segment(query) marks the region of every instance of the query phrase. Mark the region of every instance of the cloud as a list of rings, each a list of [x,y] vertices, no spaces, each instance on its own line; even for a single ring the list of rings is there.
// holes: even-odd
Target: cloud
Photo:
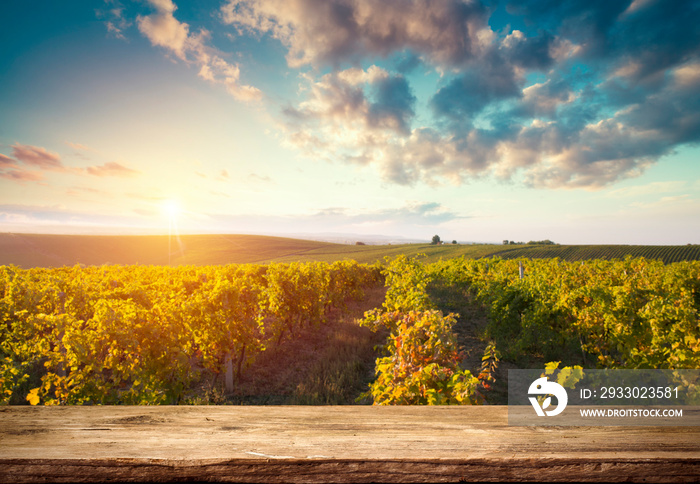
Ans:
[[[12,147],[12,155],[14,159],[6,155],[0,153],[0,178],[23,183],[26,182],[39,182],[44,180],[44,175],[41,170],[64,171],[65,169],[58,154],[49,152],[45,149],[40,147],[15,143]],[[36,167],[40,170],[29,170],[22,164]]]
[[[63,165],[58,154],[50,152],[43,148],[29,145],[22,145],[16,142],[12,147],[12,152],[13,158],[0,153],[0,178],[13,181],[24,182],[39,182],[44,180],[43,170],[56,171],[67,171]],[[38,168],[38,170],[27,169],[23,164]]]
[[[700,51],[700,27],[696,19],[699,12],[698,4],[692,0],[681,0],[674,2],[652,1],[618,2],[578,0],[563,2],[555,2],[547,0],[511,1],[507,7],[510,12],[551,32],[559,37],[582,47],[580,55],[589,60],[606,61],[602,67],[612,71],[624,66],[637,66],[626,71],[635,82],[647,80],[689,58],[697,56]]]
[[[439,203],[419,201],[413,201],[397,207],[378,209],[369,207],[353,210],[343,207],[328,207],[309,214],[269,215],[230,215],[210,213],[208,217],[214,227],[226,227],[235,233],[289,233],[320,232],[331,233],[335,232],[361,234],[376,234],[414,236],[414,233],[406,233],[406,226],[411,227],[412,232],[420,233],[430,231],[422,235],[429,239],[439,227],[446,223],[461,220],[470,217],[448,210]]]
[[[476,129],[472,130],[465,136],[450,136],[431,128],[414,129],[410,136],[395,143],[383,150],[376,153],[375,159],[384,160],[380,169],[385,180],[401,185],[412,185],[422,182],[432,185],[439,185],[443,181],[458,185],[462,183],[468,178],[477,178],[488,173],[492,163],[498,155],[497,146],[498,140],[491,136],[488,132]]]
[[[106,0],[106,2],[110,8],[96,10],[97,17],[101,19],[107,19],[104,23],[110,35],[122,40],[127,40],[123,32],[133,24],[124,17],[124,6],[117,0]]]
[[[139,30],[150,40],[153,45],[164,47],[177,55],[181,60],[186,60],[185,46],[189,36],[189,25],[178,21],[173,15],[176,8],[174,4],[169,0],[149,0],[149,2],[157,11],[156,13],[148,16],[138,16],[136,21],[138,25]]]
[[[66,233],[66,229],[73,233],[101,233],[108,234],[131,233],[154,233],[153,221],[136,219],[130,215],[117,215],[83,211],[71,209],[61,205],[0,204],[0,225],[3,231],[36,233],[39,226],[42,233]]]
[[[342,160],[365,165],[374,159],[370,151],[392,142],[398,136],[404,136],[410,133],[416,99],[408,82],[403,76],[390,73],[376,66],[371,66],[365,70],[354,68],[329,73],[316,80],[310,75],[305,76],[307,96],[297,107],[285,108],[282,127],[286,144],[299,149],[311,156],[327,159],[340,155]]]
[[[540,30],[536,37],[526,37],[520,30],[514,30],[511,34],[507,35],[503,40],[499,49],[511,65],[527,69],[540,70],[544,70],[550,67],[554,62],[554,57],[556,53],[561,47],[558,40],[549,32]]]
[[[0,167],[7,167],[5,166],[13,167],[18,165],[16,165],[16,161],[12,158],[0,153]]]
[[[44,175],[40,172],[33,171],[21,169],[15,169],[17,170],[0,171],[0,177],[3,178],[15,181],[26,182],[35,182],[44,180]]]
[[[84,169],[88,174],[99,177],[113,176],[122,177],[132,177],[137,175],[141,172],[127,167],[117,162],[108,162],[98,166],[90,166]]]
[[[511,65],[504,61],[500,55],[494,51],[477,67],[467,69],[464,73],[450,82],[436,93],[430,101],[430,105],[437,117],[443,117],[449,119],[459,129],[472,125],[477,115],[481,113],[486,107],[504,100],[521,96],[521,86],[525,80],[518,74]]]
[[[528,29],[493,31],[488,26],[490,9],[476,3],[403,1],[327,0],[320,9],[315,1],[231,0],[221,9],[224,20],[240,31],[271,35],[287,47],[287,63],[294,68],[309,65],[331,69],[314,80],[314,71],[303,73],[302,101],[284,109],[281,126],[286,144],[300,150],[304,155],[326,160],[374,167],[384,180],[401,185],[453,183],[459,184],[475,178],[490,176],[539,188],[574,188],[597,189],[637,176],[682,145],[700,143],[700,27],[691,12],[699,13],[697,3],[638,1],[634,3],[534,0],[508,4],[507,11],[524,22]],[[441,79],[427,103],[433,118],[415,122],[419,103],[411,87],[410,72],[418,63],[440,69]],[[391,58],[398,74],[376,64],[368,68],[342,68],[345,63],[366,65],[377,56]]]
[[[272,178],[268,176],[264,175],[260,175],[255,173],[250,173],[248,177],[251,181],[258,183],[263,183],[268,184],[273,182]]]
[[[76,150],[83,151],[93,151],[91,148],[85,145],[79,143],[75,143],[66,141],[65,143],[72,148]]]
[[[301,150],[307,155],[331,161],[336,160],[363,165],[375,164],[384,180],[401,185],[414,185],[420,181],[435,185],[441,179],[460,184],[466,176],[478,176],[489,170],[489,157],[496,153],[498,140],[487,131],[473,130],[464,138],[427,127],[411,128],[416,100],[404,76],[392,74],[373,65],[366,70],[355,68],[329,73],[316,80],[306,75],[308,97],[296,108],[288,108],[285,112],[286,118],[283,127],[287,144]]]
[[[682,145],[700,143],[700,42],[699,5],[693,0],[670,1],[636,0],[632,2],[524,0],[506,2],[506,11],[520,28],[491,29],[503,19],[490,19],[496,7],[490,2],[451,0],[227,0],[218,11],[220,20],[239,33],[276,38],[285,49],[287,66],[302,70],[299,99],[279,107],[277,120],[284,144],[312,158],[373,168],[385,181],[402,185],[460,183],[486,176],[541,188],[600,188],[636,176]],[[174,58],[195,67],[200,78],[222,86],[238,100],[262,100],[262,91],[241,81],[241,66],[213,47],[211,32],[177,20],[178,9],[173,0],[146,0],[153,13],[136,17],[135,24],[143,35]],[[113,0],[102,14],[112,35],[121,36],[129,24],[120,3]],[[426,82],[419,79],[418,66],[441,74],[431,94],[426,94]],[[60,170],[60,160],[52,165],[48,153],[35,155],[45,169]]]
[[[75,150],[71,156],[79,158],[86,160],[90,160],[90,156],[86,153],[97,153],[97,151],[88,146],[78,143],[71,142],[65,141],[64,143]]]
[[[572,103],[576,98],[571,86],[566,81],[549,79],[544,82],[531,85],[522,90],[522,94],[521,101],[516,109],[514,109],[513,114],[531,118],[535,117],[540,118],[544,117],[549,118],[554,118],[557,113],[557,109],[564,104]]]
[[[686,97],[690,91],[686,88],[681,95],[671,82],[668,88],[648,97],[646,103],[630,106],[608,117],[601,117],[583,88],[575,93],[571,84],[549,81],[525,88],[517,96],[514,84],[498,84],[487,86],[484,80],[489,78],[487,70],[484,75],[463,76],[450,83],[433,98],[434,111],[448,122],[446,131],[424,126],[413,128],[397,123],[392,130],[371,122],[368,98],[364,90],[349,84],[338,84],[339,74],[328,74],[311,89],[311,95],[304,106],[315,108],[292,111],[294,122],[287,123],[288,142],[310,155],[325,159],[376,166],[384,180],[402,185],[453,183],[458,184],[475,177],[492,176],[506,180],[519,174],[523,183],[536,188],[600,188],[624,179],[638,176],[659,158],[671,152],[677,144],[700,139],[700,105]],[[482,99],[470,98],[467,86],[475,86],[476,92],[482,92]],[[509,99],[516,102],[500,111],[494,105]],[[529,124],[512,122],[514,112]],[[477,119],[488,107],[492,111],[485,119]],[[490,126],[482,127],[474,122],[490,120]],[[690,99],[700,99],[700,86],[697,94]]]
[[[506,7],[508,12],[514,15],[522,17],[527,22],[557,33],[558,35],[584,47],[587,54],[599,54],[601,50],[606,48],[606,34],[615,23],[616,19],[623,13],[627,6],[628,2],[615,2],[576,0],[564,2],[559,2],[548,0],[525,0],[523,1],[509,1]]]
[[[118,27],[115,23],[111,21],[106,21],[105,25],[108,31],[109,32],[115,35],[115,37],[120,38],[118,39],[126,40],[126,39],[122,32],[122,27]]]
[[[427,226],[432,226],[459,219],[468,218],[446,210],[439,203],[431,202],[413,202],[397,208],[374,210],[370,209],[357,213],[344,208],[327,208],[316,213],[312,218],[327,224],[349,228],[353,226],[368,226],[373,225],[385,227],[396,225]]]
[[[190,32],[189,24],[177,20],[174,15],[177,7],[171,0],[148,0],[149,4],[156,10],[153,14],[146,16],[139,16],[135,19],[140,32],[149,39],[152,45],[162,47],[171,52],[178,58],[188,63],[193,63],[199,67],[198,75],[210,82],[224,85],[227,91],[235,98],[242,101],[255,101],[262,98],[262,92],[253,86],[242,84],[240,80],[240,69],[238,65],[227,62],[216,49],[208,45],[210,35],[208,31],[202,30],[195,34]]]
[[[230,0],[221,7],[223,21],[242,31],[270,34],[288,47],[287,61],[290,67],[298,67],[308,64],[337,66],[344,62],[353,62],[368,56],[387,56],[392,53],[408,50],[422,54],[438,65],[462,65],[477,56],[492,34],[488,22],[489,9],[479,2],[465,2],[454,0],[435,2],[420,0],[334,0],[320,2],[315,0]]]
[[[62,163],[60,155],[41,147],[16,143],[12,146],[14,159],[0,153],[0,177],[7,179],[19,181],[40,181],[44,179],[43,171],[48,171],[105,177],[109,176],[130,177],[138,175],[139,171],[127,167],[117,162],[107,162],[100,165],[89,166],[84,168],[72,167],[67,167]],[[83,151],[92,149],[84,145],[66,142],[70,147]],[[39,170],[29,170],[22,164],[37,168]]]
[[[408,52],[401,57],[398,61],[395,66],[395,70],[400,73],[405,75],[411,72],[420,66],[422,62],[419,56],[412,52]]]
[[[397,75],[378,80],[375,84],[375,101],[370,104],[367,121],[370,127],[383,127],[406,133],[410,131],[410,124],[411,120],[415,114],[414,107],[416,100],[407,81],[403,76]]]
[[[12,146],[13,150],[12,154],[14,158],[26,164],[43,169],[54,170],[63,170],[65,169],[61,162],[59,154],[47,151],[45,148],[28,145],[23,145],[16,143]]]

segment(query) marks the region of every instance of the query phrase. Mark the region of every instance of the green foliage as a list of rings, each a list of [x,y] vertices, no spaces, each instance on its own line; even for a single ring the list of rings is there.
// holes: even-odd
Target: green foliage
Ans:
[[[582,379],[584,375],[584,371],[582,367],[578,365],[573,366],[569,366],[559,369],[560,361],[553,361],[545,364],[545,373],[541,376],[549,376],[556,375],[555,381],[564,387],[572,389],[575,388],[576,383]]]
[[[192,399],[192,388],[206,378],[218,380],[227,361],[233,362],[238,378],[268,348],[309,328],[325,324],[331,311],[344,310],[346,301],[362,299],[364,290],[384,280],[388,290],[382,307],[365,314],[364,325],[389,332],[384,354],[377,362],[377,379],[369,392],[376,403],[479,403],[485,400],[499,357],[494,345],[510,360],[525,354],[570,365],[559,373],[567,384],[578,376],[574,365],[603,368],[700,368],[700,261],[668,264],[639,258],[611,261],[566,262],[562,260],[453,259],[428,265],[402,254],[382,267],[361,265],[354,262],[191,267],[104,266],[22,270],[12,266],[0,266],[0,403],[63,404],[176,404]],[[452,329],[455,317],[437,311],[426,290],[430,284],[457,287],[489,310],[488,336],[496,343],[487,347],[479,376],[459,368],[460,357]],[[306,383],[322,401],[332,402],[339,390],[324,380]],[[329,375],[352,375],[355,370],[340,365],[323,371]],[[519,276],[518,263],[525,265],[525,277]]]
[[[476,404],[485,402],[485,393],[492,381],[498,358],[494,345],[487,347],[479,377],[474,377],[469,370],[463,370],[458,366],[463,357],[458,350],[456,335],[452,331],[456,315],[443,316],[442,312],[434,309],[427,292],[427,288],[432,279],[425,266],[415,259],[399,256],[390,263],[385,272],[385,278],[388,288],[383,308],[367,312],[362,324],[376,331],[383,327],[391,332],[384,349],[387,356],[378,359],[376,363],[377,380],[371,384],[369,393],[376,404],[386,405],[391,404]]]
[[[500,260],[478,261],[456,259],[431,265],[428,271],[434,279],[468,288],[480,303],[489,308],[490,321],[486,331],[508,358],[516,359],[524,355],[535,355],[548,360],[560,360],[602,368],[700,368],[700,262],[682,262],[665,265],[661,262],[628,258],[621,261],[566,262],[557,259],[539,260]],[[525,277],[519,278],[518,262],[525,265]]]
[[[328,310],[344,307],[346,300],[362,298],[364,288],[376,284],[380,278],[376,267],[362,266],[350,260],[330,264],[326,263],[191,267],[102,266],[20,270],[14,267],[0,267],[0,403],[24,401],[34,404],[178,404],[193,397],[191,390],[206,374],[218,377],[227,361],[235,362],[239,379],[246,367],[270,345],[284,337],[292,337],[300,328],[324,324]]]
[[[462,356],[458,352],[455,335],[450,332],[455,319],[453,315],[444,316],[438,311],[411,311],[404,313],[396,311],[392,313],[383,313],[380,318],[384,321],[386,326],[394,328],[389,338],[387,348],[390,355],[377,360],[376,370],[378,378],[371,386],[371,393],[375,404],[385,405],[390,404],[442,404],[479,403],[475,393],[480,381],[469,372],[458,367]]]
[[[559,369],[560,361],[552,361],[545,364],[545,372],[540,375],[543,377],[555,377],[552,379],[565,388],[574,389],[577,382],[584,378],[584,369],[580,366],[569,366]],[[542,406],[548,400],[553,396],[548,394],[538,396],[537,400]]]

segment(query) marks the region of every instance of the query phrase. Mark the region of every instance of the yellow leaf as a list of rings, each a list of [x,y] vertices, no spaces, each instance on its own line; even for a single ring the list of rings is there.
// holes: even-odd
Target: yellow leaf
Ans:
[[[26,398],[29,403],[33,406],[38,404],[40,400],[38,393],[40,389],[40,387],[39,387],[30,391]]]

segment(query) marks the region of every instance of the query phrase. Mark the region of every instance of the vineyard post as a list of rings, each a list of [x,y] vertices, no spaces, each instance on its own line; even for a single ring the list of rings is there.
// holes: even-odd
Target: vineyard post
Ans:
[[[234,389],[234,381],[233,360],[233,356],[231,352],[226,355],[225,364],[225,388],[227,393],[232,393]]]
[[[62,328],[58,337],[58,341],[57,341],[60,353],[61,353],[61,360],[58,365],[57,372],[58,375],[65,378],[67,375],[65,364],[67,360],[67,351],[64,345],[63,340],[65,333],[65,326],[62,325]],[[61,315],[65,314],[65,305],[66,297],[65,292],[61,291],[58,293],[60,307],[58,309],[58,314]]]
[[[524,267],[521,261],[518,262],[519,270],[519,278],[522,279],[524,278]]]

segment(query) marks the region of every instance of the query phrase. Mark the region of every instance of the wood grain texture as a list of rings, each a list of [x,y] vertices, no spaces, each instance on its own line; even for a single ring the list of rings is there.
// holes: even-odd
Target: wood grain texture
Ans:
[[[700,427],[508,427],[506,407],[372,407],[358,406],[336,407],[299,406],[97,407],[0,407],[0,482],[163,482],[195,480],[217,482],[448,482],[471,481],[598,481],[691,482],[700,481]]]

